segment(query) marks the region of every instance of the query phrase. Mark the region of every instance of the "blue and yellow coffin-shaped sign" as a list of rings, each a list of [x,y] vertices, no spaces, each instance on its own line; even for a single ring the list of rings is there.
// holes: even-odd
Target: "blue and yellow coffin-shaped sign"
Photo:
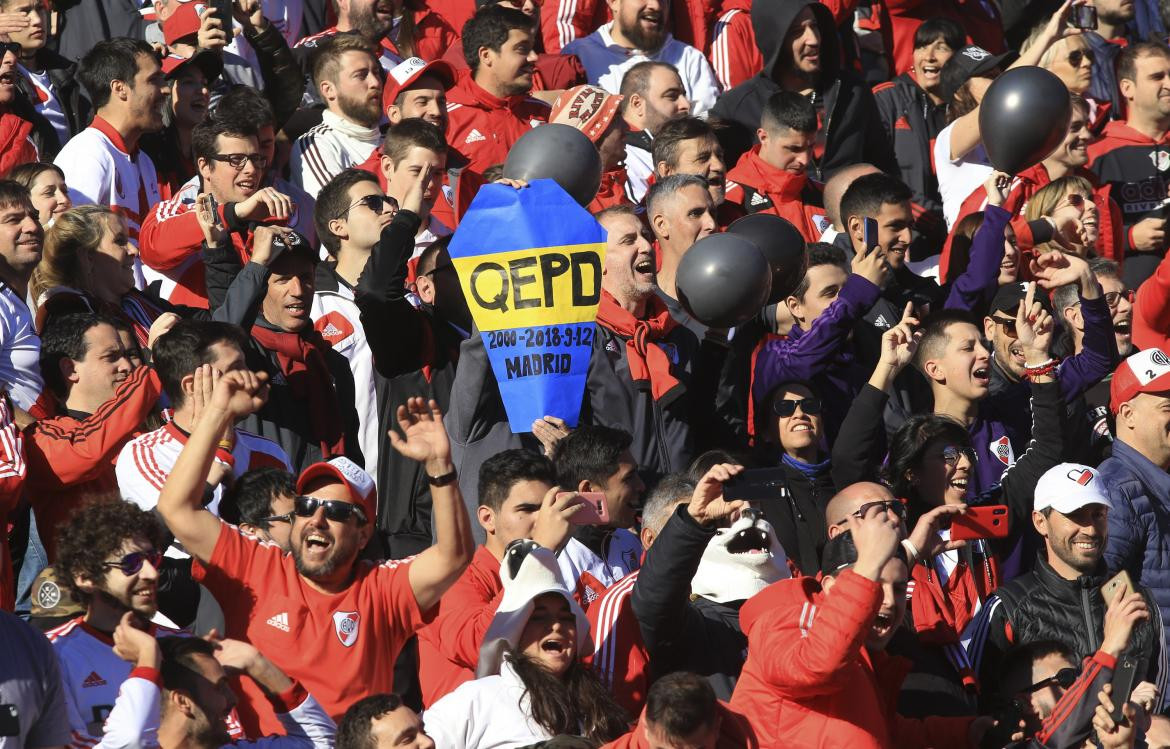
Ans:
[[[514,433],[530,432],[533,421],[550,414],[577,426],[595,331],[607,232],[554,181],[541,179],[520,190],[505,185],[487,184],[479,190],[448,247],[469,307],[481,335]]]

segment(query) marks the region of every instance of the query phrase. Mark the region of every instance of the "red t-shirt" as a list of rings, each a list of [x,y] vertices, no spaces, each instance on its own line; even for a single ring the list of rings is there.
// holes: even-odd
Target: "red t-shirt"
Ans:
[[[209,589],[223,608],[228,636],[249,641],[290,677],[299,680],[336,721],[357,700],[369,694],[392,691],[394,663],[406,640],[428,622],[417,603],[408,579],[409,560],[357,563],[355,580],[342,592],[331,596],[312,589],[296,570],[293,558],[275,545],[246,536],[234,526],[224,523],[209,564],[193,564],[193,577]],[[242,680],[242,699],[238,707],[241,721],[249,737],[285,733],[264,695],[248,680]]]

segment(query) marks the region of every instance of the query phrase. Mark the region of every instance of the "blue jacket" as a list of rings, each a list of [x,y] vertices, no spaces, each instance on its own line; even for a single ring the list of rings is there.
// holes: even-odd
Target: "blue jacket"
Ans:
[[[1123,441],[1114,441],[1111,456],[1101,464],[1098,470],[1112,504],[1108,518],[1108,535],[1105,558],[1109,574],[1125,569],[1134,581],[1149,589],[1157,602],[1164,622],[1170,614],[1170,566],[1165,561],[1170,558],[1170,475]]]

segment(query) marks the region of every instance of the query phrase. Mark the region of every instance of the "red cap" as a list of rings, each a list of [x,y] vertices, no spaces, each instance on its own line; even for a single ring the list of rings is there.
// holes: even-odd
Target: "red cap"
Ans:
[[[440,79],[445,91],[453,86],[456,79],[456,72],[450,64],[443,60],[435,60],[428,63],[418,57],[411,57],[400,63],[390,70],[386,79],[383,95],[383,111],[394,103],[400,93],[414,85],[420,78],[428,74],[433,75]]]
[[[1153,393],[1170,392],[1170,357],[1159,348],[1151,348],[1136,353],[1130,356],[1118,366],[1112,378],[1110,389],[1110,408],[1113,413],[1117,413],[1121,404],[1130,400],[1140,393]]]
[[[173,78],[186,64],[191,64],[199,68],[203,73],[206,80],[209,84],[221,75],[223,68],[223,62],[221,56],[209,50],[201,50],[188,59],[171,53],[162,59],[161,64],[164,75],[169,78]]]
[[[347,488],[351,501],[364,509],[369,522],[375,522],[377,507],[377,491],[373,480],[366,471],[345,457],[337,457],[328,461],[311,465],[302,472],[297,481],[296,490],[298,495],[303,495],[306,486],[317,479],[324,478],[339,482]]]
[[[596,86],[580,85],[564,91],[557,98],[550,113],[549,122],[569,125],[581,131],[595,144],[600,140],[615,117],[619,106],[624,97],[610,93]]]
[[[169,46],[181,38],[197,33],[201,26],[200,14],[208,7],[204,2],[192,2],[188,0],[180,0],[172,13],[162,24],[165,43]]]

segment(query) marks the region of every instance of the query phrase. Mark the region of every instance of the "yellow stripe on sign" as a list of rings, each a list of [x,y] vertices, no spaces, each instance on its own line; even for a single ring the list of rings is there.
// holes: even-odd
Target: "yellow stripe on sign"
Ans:
[[[600,296],[605,242],[502,252],[453,259],[469,307],[479,330],[495,330],[594,321]]]

